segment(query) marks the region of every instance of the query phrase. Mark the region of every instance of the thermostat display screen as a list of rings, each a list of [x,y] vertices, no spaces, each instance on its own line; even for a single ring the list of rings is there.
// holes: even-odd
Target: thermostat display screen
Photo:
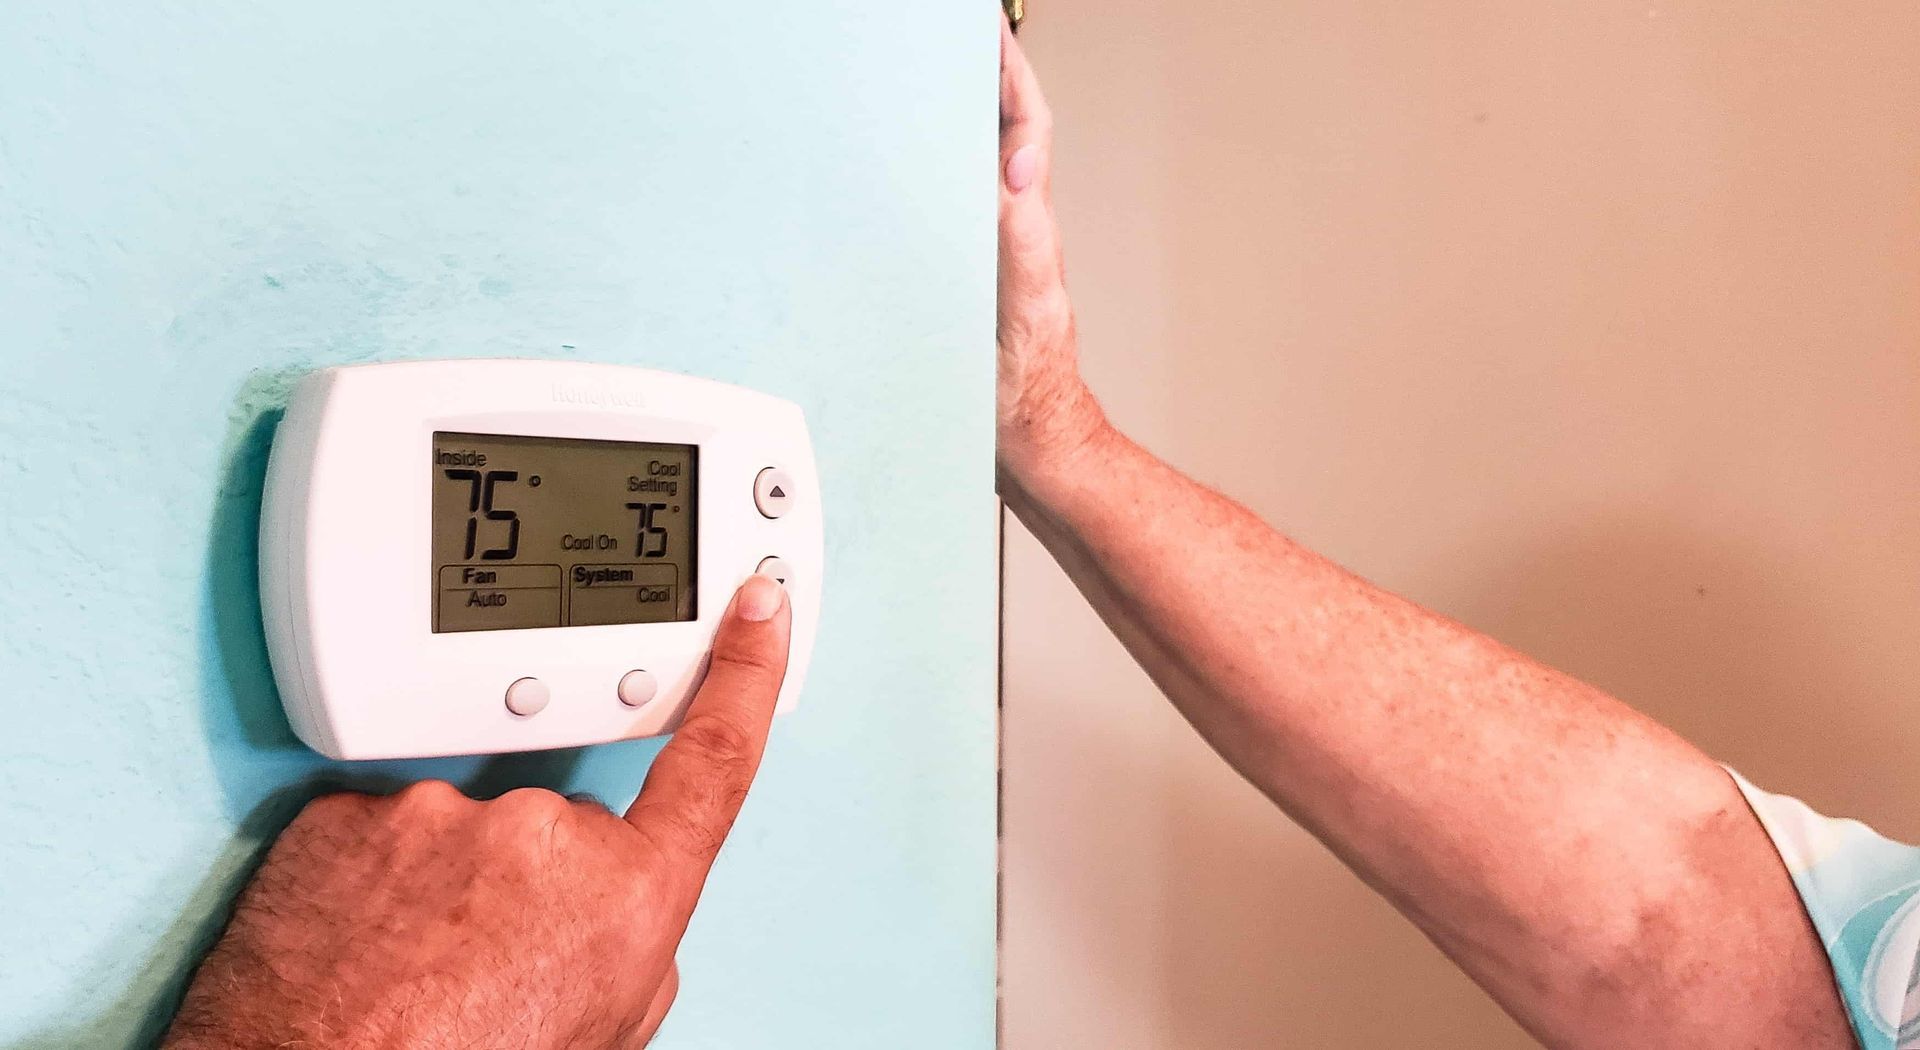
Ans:
[[[432,503],[433,629],[435,633],[695,620],[697,446],[443,432],[435,432],[432,453]]]

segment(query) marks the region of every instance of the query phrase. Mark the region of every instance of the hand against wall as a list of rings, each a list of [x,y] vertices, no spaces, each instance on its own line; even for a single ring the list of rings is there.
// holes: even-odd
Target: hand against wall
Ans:
[[[1073,310],[1065,287],[1060,236],[1051,201],[1052,117],[1035,76],[1011,30],[1003,26],[1001,92],[1001,177],[999,201],[998,363],[999,459],[1004,484],[1010,473],[1016,480],[1043,458],[1075,450],[1104,425],[1104,417],[1078,375]]]
[[[312,802],[285,831],[237,905],[232,921],[199,970],[166,1042],[166,1048],[257,1047],[643,1047],[659,1027],[678,989],[674,957],[708,873],[757,771],[786,664],[791,613],[782,587],[757,575],[742,588],[719,628],[710,671],[678,732],[656,758],[642,791],[622,819],[596,803],[572,801],[542,789],[518,789],[489,802],[471,801],[445,782],[420,782],[389,798],[337,793]]]

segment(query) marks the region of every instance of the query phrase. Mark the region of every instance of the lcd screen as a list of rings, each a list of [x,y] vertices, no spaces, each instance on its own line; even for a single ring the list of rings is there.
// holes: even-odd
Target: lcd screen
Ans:
[[[435,432],[432,453],[432,628],[435,633],[695,620],[698,446],[443,432]]]

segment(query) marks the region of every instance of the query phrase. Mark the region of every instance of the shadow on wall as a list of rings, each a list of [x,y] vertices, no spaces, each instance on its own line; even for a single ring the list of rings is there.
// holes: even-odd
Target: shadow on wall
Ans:
[[[1558,533],[1530,554],[1496,565],[1497,554],[1466,556],[1421,595],[1444,611],[1545,661],[1600,685],[1689,737],[1712,755],[1765,780],[1789,777],[1775,788],[1843,800],[1860,771],[1807,767],[1809,754],[1831,754],[1887,734],[1883,706],[1848,703],[1872,687],[1872,674],[1851,646],[1846,622],[1823,617],[1819,592],[1760,552],[1734,549],[1720,537],[1690,533],[1663,522],[1627,518]],[[1170,765],[1163,834],[1169,871],[1161,883],[1163,981],[1155,1010],[1165,1046],[1204,1050],[1286,1045],[1340,1048],[1403,1044],[1411,1037],[1424,1045],[1522,1048],[1536,1046],[1406,922],[1256,793],[1208,768],[1197,753]]]
[[[207,589],[202,636],[211,652],[203,652],[203,723],[216,752],[241,747],[254,754],[284,755],[302,762],[309,760],[304,747],[295,737],[281,709],[268,660],[258,590],[258,529],[268,455],[291,389],[303,372],[293,369],[254,372],[243,384],[229,411],[227,435],[223,445],[224,467],[212,517],[204,570]],[[252,786],[227,783],[229,800],[245,807]]]
[[[123,955],[111,952],[88,963],[82,983],[116,981],[123,989],[100,988],[96,1000],[105,1003],[93,1016],[26,1039],[10,1050],[99,1050],[103,1047],[139,1047],[157,1044],[172,1016],[193,967],[224,926],[230,902],[262,858],[268,845],[310,799],[342,790],[386,794],[420,779],[439,778],[459,784],[470,795],[485,799],[525,785],[567,789],[582,755],[579,748],[502,756],[371,763],[335,763],[308,750],[293,733],[281,709],[267,655],[258,594],[258,522],[268,452],[291,385],[305,370],[258,371],[246,380],[233,401],[205,563],[206,591],[202,625],[202,724],[235,832],[226,847],[179,881],[198,880],[183,902],[173,893],[146,910],[180,912],[127,982]]]
[[[1879,789],[1910,764],[1898,749],[1912,709],[1907,698],[1882,696],[1903,677],[1908,656],[1867,641],[1884,625],[1860,621],[1861,610],[1880,607],[1850,593],[1858,581],[1811,575],[1818,567],[1788,551],[1744,548],[1729,538],[1643,518],[1625,517],[1566,532],[1534,556],[1497,569],[1479,581],[1463,580],[1443,605],[1449,613],[1547,663],[1599,686],[1673,729],[1718,760],[1740,769],[1765,789],[1799,794],[1830,812],[1880,818],[1909,809],[1904,791],[1889,801]],[[1852,757],[1845,767],[1830,762],[1835,754]]]

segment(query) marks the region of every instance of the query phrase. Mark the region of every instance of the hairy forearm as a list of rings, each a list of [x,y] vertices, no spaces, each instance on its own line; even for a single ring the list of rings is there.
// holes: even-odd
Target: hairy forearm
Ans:
[[[1535,1034],[1555,1046],[1674,1045],[1694,1037],[1711,1046],[1850,1046],[1821,950],[1769,842],[1725,772],[1685,741],[1602,692],[1368,583],[1277,533],[1240,506],[1184,477],[1103,424],[1090,424],[1072,441],[1003,464],[1002,489],[1010,506],[1059,559],[1109,624],[1193,725],[1240,771],[1408,915]]]

